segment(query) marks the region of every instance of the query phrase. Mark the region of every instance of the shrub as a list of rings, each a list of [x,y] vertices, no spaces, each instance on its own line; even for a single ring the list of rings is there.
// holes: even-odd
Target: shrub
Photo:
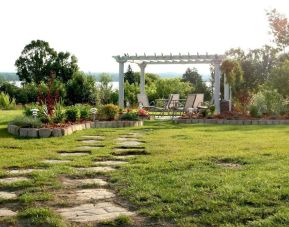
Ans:
[[[78,105],[80,115],[80,119],[85,120],[89,119],[90,110],[90,106],[88,105]]]
[[[79,112],[79,108],[78,110],[77,106],[71,106],[67,108],[65,112],[66,120],[69,121],[74,122],[78,120],[80,116]]]
[[[37,128],[41,127],[42,123],[40,120],[41,119],[34,118],[32,117],[23,116],[15,118],[12,122],[9,123],[15,125],[16,125],[22,128]]]
[[[118,116],[119,111],[119,107],[113,104],[109,104],[102,106],[99,110],[99,116],[101,120],[115,120]]]
[[[126,120],[137,121],[139,118],[137,113],[133,112],[128,112],[126,113],[121,116],[121,120]]]
[[[284,112],[285,105],[285,101],[283,97],[276,91],[278,90],[268,89],[262,89],[262,90],[253,96],[253,100],[252,104],[256,107],[259,114],[265,114],[278,115]]]
[[[9,95],[4,93],[5,92],[1,92],[0,95],[0,108],[6,109],[6,110],[10,109],[14,109],[16,105],[15,99],[14,98],[10,98],[10,96]]]
[[[56,102],[53,118],[53,122],[56,123],[62,123],[65,119],[65,114],[62,102],[58,102],[57,104]]]
[[[148,111],[147,111],[143,109],[139,109],[137,115],[138,113],[138,116],[144,117],[148,117],[149,115]]]
[[[250,116],[256,118],[260,117],[260,114],[257,107],[258,106],[252,105],[250,107]]]
[[[38,112],[38,118],[42,121],[40,122],[47,123],[51,122],[51,118],[49,114],[48,115],[48,110],[46,105],[41,105],[43,106],[38,106],[38,108],[36,107],[39,111]]]

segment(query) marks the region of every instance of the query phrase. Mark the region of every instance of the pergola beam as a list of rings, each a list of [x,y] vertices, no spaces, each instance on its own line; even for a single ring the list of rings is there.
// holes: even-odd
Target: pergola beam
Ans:
[[[164,54],[158,55],[141,55],[129,56],[127,53],[122,56],[118,55],[113,57],[119,64],[119,106],[123,108],[124,106],[124,84],[123,80],[124,76],[124,63],[128,62],[135,63],[139,65],[141,70],[140,77],[140,90],[142,94],[145,93],[145,67],[150,64],[152,65],[161,64],[213,64],[215,67],[215,76],[214,93],[213,98],[214,96],[214,103],[216,107],[216,112],[220,114],[220,78],[221,76],[220,65],[222,61],[225,57],[224,55],[201,55],[197,54],[192,56],[189,52],[186,56],[181,54],[177,55],[162,55]]]

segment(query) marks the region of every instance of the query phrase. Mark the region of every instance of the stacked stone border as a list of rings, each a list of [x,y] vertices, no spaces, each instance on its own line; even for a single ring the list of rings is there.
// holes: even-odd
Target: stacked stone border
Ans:
[[[239,120],[241,119],[236,120],[218,119],[175,119],[174,122],[177,123],[194,124],[198,123],[215,124],[219,124],[238,125],[276,125],[289,124],[289,120],[272,120],[266,119],[244,120]]]
[[[67,127],[61,128],[21,128],[15,125],[8,125],[8,132],[13,135],[20,137],[38,138],[59,137],[64,136],[71,135],[73,132],[91,128],[113,128],[132,127],[136,127],[143,126],[143,121],[97,121],[95,122],[88,122],[79,124],[75,124]]]

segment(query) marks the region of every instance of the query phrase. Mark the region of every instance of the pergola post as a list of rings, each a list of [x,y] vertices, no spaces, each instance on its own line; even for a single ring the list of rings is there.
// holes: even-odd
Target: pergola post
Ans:
[[[224,100],[229,101],[230,97],[229,98],[229,94],[230,96],[229,91],[230,93],[229,88],[229,84],[227,83],[227,79],[225,74],[224,77]]]
[[[120,108],[124,108],[124,61],[118,61],[119,65],[119,92],[118,103]]]
[[[215,68],[214,87],[214,93],[213,98],[214,96],[214,102],[216,109],[216,113],[219,114],[220,112],[220,78],[221,76],[220,63],[219,61],[215,61],[214,64]]]
[[[139,63],[140,71],[140,94],[145,94],[145,69],[146,65],[145,63],[141,63],[140,65]]]

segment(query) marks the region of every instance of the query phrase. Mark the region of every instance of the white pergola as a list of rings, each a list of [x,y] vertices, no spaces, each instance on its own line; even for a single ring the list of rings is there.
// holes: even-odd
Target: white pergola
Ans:
[[[224,55],[203,55],[195,54],[197,55],[193,55],[189,54],[185,55],[180,54],[178,55],[162,55],[164,54],[158,55],[139,55],[129,56],[127,53],[122,56],[112,56],[119,64],[119,107],[124,108],[124,63],[128,62],[138,64],[140,68],[140,93],[145,95],[145,69],[147,65],[152,64],[150,65],[159,64],[213,64],[215,69],[214,88],[213,100],[216,108],[216,112],[220,114],[220,84],[221,72],[220,67],[221,63],[224,58]],[[229,86],[226,83],[225,90],[225,94],[227,95]]]

